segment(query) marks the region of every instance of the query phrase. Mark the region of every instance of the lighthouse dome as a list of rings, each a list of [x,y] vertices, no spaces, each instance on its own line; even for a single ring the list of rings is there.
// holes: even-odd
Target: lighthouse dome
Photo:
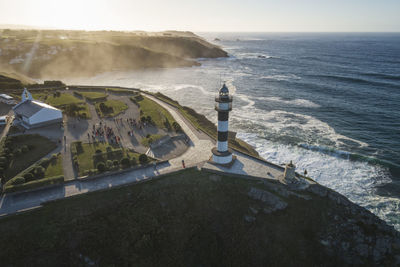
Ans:
[[[227,96],[229,95],[229,91],[225,84],[224,83],[221,89],[220,88],[219,95],[222,96]]]

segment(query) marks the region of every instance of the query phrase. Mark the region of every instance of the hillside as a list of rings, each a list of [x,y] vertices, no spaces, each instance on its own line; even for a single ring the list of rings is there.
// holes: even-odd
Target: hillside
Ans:
[[[70,76],[88,76],[107,71],[118,70],[125,70],[149,68],[164,68],[201,65],[194,59],[199,58],[207,58],[226,57],[227,53],[220,48],[207,42],[195,34],[188,32],[177,32],[173,31],[156,33],[134,32],[96,31],[97,32],[49,30],[17,30],[5,29],[0,31],[0,69],[10,69],[15,72],[19,72],[30,77],[58,79]]]
[[[216,175],[193,169],[189,169],[147,182],[106,191],[87,194],[46,204],[43,208],[20,215],[0,219],[0,260],[3,266],[86,266],[263,266],[395,266],[399,261],[400,244],[399,233],[371,213],[349,201],[338,193],[316,184],[302,190],[295,190],[277,183]]]

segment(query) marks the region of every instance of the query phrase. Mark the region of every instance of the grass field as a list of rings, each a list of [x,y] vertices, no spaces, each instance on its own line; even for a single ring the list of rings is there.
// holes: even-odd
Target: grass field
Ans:
[[[132,160],[133,158],[136,163],[140,162],[138,159],[140,154],[117,146],[112,146],[108,144],[98,142],[89,144],[84,143],[75,142],[71,144],[71,150],[73,154],[75,161],[75,155],[77,161],[79,165],[79,170],[78,172],[79,176],[87,175],[89,171],[96,173],[97,163],[101,162],[105,163],[109,160],[113,161],[115,160],[120,161],[123,157],[127,157]],[[96,157],[96,153],[97,149],[101,151],[101,155],[98,157]],[[109,151],[112,153],[107,153]]]
[[[62,161],[62,157],[60,153],[49,158],[43,159],[23,171],[19,173],[13,178],[8,181],[5,185],[4,192],[15,192],[15,191],[31,189],[52,184],[60,183],[64,181]],[[44,172],[43,175],[37,176],[39,175],[35,174],[37,168],[43,168]],[[17,179],[20,179],[20,177],[24,177],[24,183],[15,183]],[[31,175],[29,179],[27,175]]]
[[[49,164],[46,168],[45,173],[45,178],[46,178],[63,175],[62,156],[60,153],[55,159],[56,160],[51,160]]]
[[[32,94],[34,99],[39,100],[48,104],[55,107],[59,108],[69,116],[79,117],[84,118],[92,118],[88,107],[84,100],[82,100],[73,95],[65,93],[61,93],[58,95],[50,92],[48,93],[40,92],[42,93],[36,93]],[[71,106],[74,106],[75,104],[76,109],[74,112],[70,112]]]
[[[74,104],[79,104],[84,103],[84,101],[70,94],[65,93],[61,93],[60,96],[54,96],[54,94],[49,94],[47,98],[46,99],[46,103],[53,106],[57,107],[65,105]]]
[[[173,130],[172,126],[174,122],[176,122],[172,116],[168,111],[152,100],[144,96],[138,97],[132,97],[132,100],[137,103],[140,107],[140,109],[142,112],[142,116],[146,116],[144,117],[150,116],[157,127],[161,128],[165,128],[169,130]]]
[[[116,116],[121,113],[127,109],[128,109],[128,106],[124,103],[122,101],[114,100],[110,99],[112,100],[110,100],[99,102],[95,104],[96,110],[99,116],[102,117],[112,117]],[[107,107],[107,110],[101,110],[100,106],[103,102],[106,107]]]
[[[84,92],[78,91],[80,92],[76,92],[76,93],[81,95],[87,99],[91,101],[99,101],[104,99],[107,98],[108,95],[106,93],[100,92]]]
[[[55,143],[44,137],[39,135],[33,134],[35,135],[25,135],[11,136],[2,139],[0,146],[0,154],[5,153],[8,157],[10,159],[7,168],[5,168],[4,175],[6,181],[13,177],[49,153],[57,147]],[[23,151],[23,147],[28,147],[27,151]],[[6,142],[10,142],[8,146],[5,145]]]

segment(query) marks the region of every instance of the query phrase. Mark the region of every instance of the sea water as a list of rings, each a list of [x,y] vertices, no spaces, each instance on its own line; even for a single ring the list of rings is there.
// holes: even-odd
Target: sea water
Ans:
[[[266,159],[278,164],[288,163],[291,159],[297,166],[297,171],[301,173],[307,170],[309,176],[318,182],[343,194],[353,201],[368,209],[400,230],[400,34],[384,33],[375,34],[345,33],[199,33],[206,39],[219,45],[229,53],[229,58],[209,59],[198,59],[203,64],[199,67],[104,73],[93,77],[67,80],[68,83],[95,85],[114,85],[140,88],[145,90],[161,92],[207,116],[211,121],[216,122],[216,113],[214,109],[214,96],[224,81],[234,97],[230,121],[231,130],[236,131],[239,137],[251,144]]]

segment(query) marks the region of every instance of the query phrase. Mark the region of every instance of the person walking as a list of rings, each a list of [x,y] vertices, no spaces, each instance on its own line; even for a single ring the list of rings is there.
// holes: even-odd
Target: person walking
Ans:
[[[185,168],[186,168],[185,165],[185,163],[183,159],[182,162],[182,167]]]

